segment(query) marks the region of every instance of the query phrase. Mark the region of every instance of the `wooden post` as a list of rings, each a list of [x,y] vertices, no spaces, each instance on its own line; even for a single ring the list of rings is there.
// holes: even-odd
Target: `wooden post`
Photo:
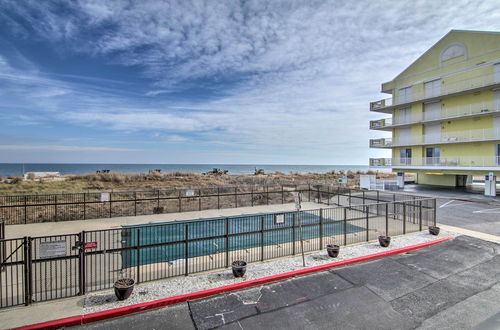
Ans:
[[[25,194],[24,199],[24,222],[26,225],[27,221],[27,197]]]
[[[202,202],[201,204],[201,197],[202,199],[201,194],[201,188],[199,188],[199,195],[198,193],[199,197],[199,211],[201,211],[202,207],[201,206]]]
[[[109,216],[111,219],[112,215],[112,194],[110,191],[109,196]]]
[[[181,199],[181,191],[179,191],[178,196],[178,206],[179,212],[182,212]]]
[[[220,194],[219,187],[217,187],[217,208],[220,209]]]
[[[281,190],[282,200],[282,204],[284,204],[284,189],[282,184],[281,186]]]
[[[134,216],[137,216],[137,193],[138,192],[134,191]]]
[[[54,195],[54,219],[57,223],[58,218],[57,209],[57,204],[58,202],[57,195]]]
[[[251,204],[252,208],[254,205],[254,201],[253,190],[253,186],[251,186]]]
[[[235,207],[237,208],[238,207],[237,192],[237,187],[235,187],[235,195],[234,193],[235,199]]]

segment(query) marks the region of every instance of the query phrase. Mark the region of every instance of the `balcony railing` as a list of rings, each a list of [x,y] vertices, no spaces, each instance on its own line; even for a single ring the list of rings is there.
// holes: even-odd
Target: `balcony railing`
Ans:
[[[461,143],[500,140],[500,128],[484,128],[486,129],[481,129],[447,132],[443,132],[439,135],[430,135],[412,136],[408,138],[402,138],[384,139],[387,140],[391,140],[390,145],[376,146],[371,144],[371,142],[377,140],[370,140],[370,147],[379,148],[415,145],[438,144]],[[383,138],[378,140],[384,140]]]
[[[413,124],[439,120],[444,120],[464,117],[481,115],[500,112],[500,104],[493,104],[493,102],[481,102],[477,103],[474,103],[452,107],[445,107],[438,114],[430,113],[419,113],[418,115],[414,115],[408,119],[400,118],[396,117],[370,121],[370,129],[380,129],[393,127],[403,125]]]
[[[497,77],[495,80],[495,74],[487,74],[485,75],[481,75],[453,82],[448,82],[446,81],[454,76],[452,76],[443,78],[443,82],[439,89],[432,89],[430,94],[425,88],[421,91],[413,92],[411,96],[406,95],[402,98],[398,97],[394,100],[389,98],[370,103],[370,110],[375,111],[394,105],[409,103],[431,98],[452,94],[499,84],[500,82]]]
[[[414,158],[370,158],[370,167],[426,167],[430,166],[438,168],[441,167],[483,167],[492,168],[498,167],[500,170],[500,156],[462,156],[458,157],[436,157]]]
[[[382,138],[380,139],[370,139],[370,148],[387,148],[392,146],[392,139],[390,138]]]

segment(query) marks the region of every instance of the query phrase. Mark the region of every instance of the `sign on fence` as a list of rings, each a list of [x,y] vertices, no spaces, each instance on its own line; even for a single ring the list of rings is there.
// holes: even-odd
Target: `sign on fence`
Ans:
[[[285,214],[276,214],[275,217],[275,224],[284,224],[285,222]]]
[[[66,241],[54,241],[50,242],[40,242],[39,249],[39,254],[40,258],[44,259],[45,258],[53,258],[66,256],[67,252],[66,245]]]
[[[84,245],[84,249],[87,250],[93,249],[97,249],[98,245],[96,241],[92,242],[86,242]]]
[[[110,193],[108,192],[106,193],[101,193],[101,199],[100,197],[101,202],[109,202],[110,200]]]
[[[195,193],[194,190],[186,190],[186,195],[187,197],[191,197],[194,196]]]

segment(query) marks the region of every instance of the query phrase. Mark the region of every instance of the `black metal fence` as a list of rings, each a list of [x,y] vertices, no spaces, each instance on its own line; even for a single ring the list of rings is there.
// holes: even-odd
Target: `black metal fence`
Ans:
[[[0,308],[80,295],[93,291],[111,288],[114,282],[121,277],[132,277],[139,283],[228,267],[232,261],[241,259],[252,262],[293,255],[301,253],[300,235],[302,231],[304,252],[319,250],[326,244],[333,243],[344,245],[373,240],[383,234],[392,236],[420,231],[436,222],[436,199],[410,197],[401,201],[370,203],[374,198],[395,198],[389,194],[373,192],[365,192],[349,198],[351,205],[301,211],[272,213],[187,221],[177,221],[153,225],[127,226],[116,229],[88,231],[73,234],[7,239],[0,240],[0,257],[2,270],[0,274]],[[323,201],[322,195],[311,192],[311,197]]]
[[[394,201],[415,198],[409,195],[380,192],[375,193],[336,186],[307,184],[303,185],[256,186],[193,188],[169,190],[87,193],[28,195],[0,196],[0,217],[7,225],[62,221],[94,219],[127,216],[132,216],[229,208],[290,203],[294,201],[293,192],[300,192],[310,201],[318,201],[330,204],[341,204],[340,198],[347,197],[353,204],[357,199],[376,201],[390,200]],[[335,201],[334,197],[338,197],[339,201]]]

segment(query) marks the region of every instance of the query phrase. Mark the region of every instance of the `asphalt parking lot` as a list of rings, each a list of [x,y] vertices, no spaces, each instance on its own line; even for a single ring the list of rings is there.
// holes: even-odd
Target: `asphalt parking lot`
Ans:
[[[488,234],[500,236],[500,205],[452,199],[444,198],[438,198],[437,203],[437,215],[438,223],[480,232]]]
[[[276,283],[180,304],[156,310],[91,324],[79,327],[87,329],[214,329],[398,329],[500,329],[500,245],[465,236],[459,236],[453,240],[413,252],[296,278]]]

